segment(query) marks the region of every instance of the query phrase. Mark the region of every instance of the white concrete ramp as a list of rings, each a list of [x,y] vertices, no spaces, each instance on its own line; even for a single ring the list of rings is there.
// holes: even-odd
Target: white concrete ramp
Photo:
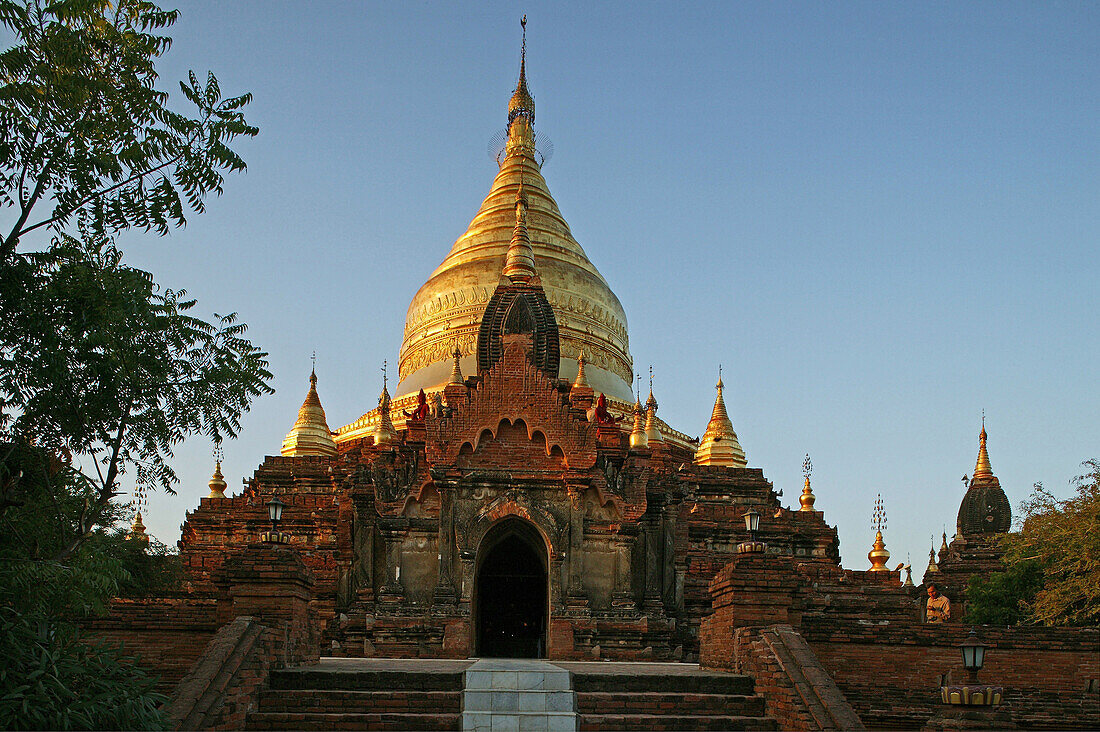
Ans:
[[[575,697],[569,671],[543,661],[520,659],[483,659],[466,668],[462,716],[462,729],[467,732],[575,732],[578,728]]]

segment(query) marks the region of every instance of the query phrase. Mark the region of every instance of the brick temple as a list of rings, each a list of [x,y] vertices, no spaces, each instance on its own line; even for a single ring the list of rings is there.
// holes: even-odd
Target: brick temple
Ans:
[[[812,493],[800,511],[785,511],[761,469],[749,467],[724,404],[720,379],[711,419],[698,442],[662,421],[651,387],[644,405],[634,392],[625,314],[617,298],[570,232],[544,180],[534,124],[535,110],[522,60],[519,79],[508,106],[507,139],[498,157],[499,170],[475,218],[409,305],[395,398],[384,383],[378,406],[350,425],[329,430],[315,376],[280,456],[266,458],[239,496],[225,497],[219,472],[209,496],[185,520],[180,546],[194,591],[213,592],[224,558],[268,528],[267,502],[275,494],[287,505],[282,526],[316,577],[315,603],[331,652],[351,656],[427,657],[516,656],[558,659],[696,659],[699,623],[710,607],[709,581],[748,537],[742,516],[751,509],[765,517],[759,537],[773,552],[835,566],[839,561],[837,533],[813,507]]]
[[[239,495],[227,496],[219,462],[200,505],[187,515],[179,545],[187,576],[179,588],[158,597],[114,600],[107,616],[85,622],[87,633],[128,647],[159,675],[173,729],[541,729],[967,729],[1100,727],[1100,629],[982,626],[979,636],[988,649],[983,680],[1004,689],[1001,706],[949,704],[942,695],[968,681],[960,659],[967,584],[1001,568],[998,537],[1011,527],[1011,508],[990,463],[984,420],[973,475],[966,480],[952,541],[932,550],[922,586],[888,567],[889,553],[879,530],[865,571],[840,567],[837,533],[816,509],[808,462],[798,509],[785,508],[761,469],[750,467],[725,406],[721,376],[709,422],[698,441],[661,420],[651,384],[644,403],[636,384],[624,308],[572,235],[544,180],[533,105],[522,51],[519,79],[509,104],[498,172],[476,216],[409,305],[394,396],[384,375],[378,404],[348,426],[329,428],[315,375],[278,455],[265,458]],[[927,623],[924,588],[932,581],[954,602],[949,623]],[[268,504],[286,506],[277,528],[269,521]],[[744,518],[756,515],[759,529],[750,535]],[[139,513],[131,536],[145,537]]]

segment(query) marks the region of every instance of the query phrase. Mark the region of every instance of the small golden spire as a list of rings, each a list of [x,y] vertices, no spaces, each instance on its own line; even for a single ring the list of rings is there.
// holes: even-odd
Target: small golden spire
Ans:
[[[814,506],[816,499],[811,488],[810,476],[812,471],[812,463],[807,453],[803,465],[803,469],[805,478],[804,487],[801,496],[799,497],[800,507],[799,511],[814,511]]]
[[[912,579],[912,570],[911,563],[907,563],[902,567],[906,573],[906,577],[903,583],[903,587],[913,587],[915,586]]]
[[[521,183],[516,196],[515,210],[516,222],[510,246],[507,252],[502,273],[514,282],[526,283],[536,275],[534,257],[527,225],[527,216],[528,202]]]
[[[653,373],[652,366],[650,366],[650,389],[646,404],[646,410],[645,433],[648,445],[660,444],[664,441],[657,425],[656,413],[658,408],[658,404],[653,394]]]
[[[226,498],[224,491],[228,487],[221,470],[221,462],[219,458],[216,463],[214,472],[208,484],[210,491],[208,498]]]
[[[941,563],[947,558],[947,554],[949,549],[947,541],[946,533],[944,530],[942,537],[941,545],[939,549],[938,557],[938,561]]]
[[[146,543],[148,543],[149,538],[146,532],[146,528],[142,521],[142,515],[140,509],[135,515],[132,524],[131,529],[127,537],[130,540]]]
[[[455,384],[463,384],[464,380],[460,364],[461,352],[456,342],[454,351],[452,352],[453,362],[453,367],[450,380],[450,383]]]
[[[334,456],[337,452],[336,446],[326,421],[326,416],[316,388],[317,378],[314,367],[311,371],[309,391],[298,413],[298,417],[294,425],[283,441],[281,455],[290,457],[313,456]]]
[[[747,463],[744,451],[740,445],[725,406],[723,394],[724,384],[721,375],[721,367],[719,367],[719,379],[716,385],[717,393],[711,416],[694,458],[695,464],[737,467],[745,467]]]
[[[648,441],[644,424],[644,413],[637,387],[637,381],[641,378],[636,374],[635,381],[635,392],[636,398],[633,410],[633,426],[629,438],[629,444],[631,448],[648,448]]]
[[[926,574],[940,572],[936,560],[936,552],[934,544],[934,537],[932,541],[932,546],[930,549],[928,566],[926,570]]]
[[[979,438],[980,445],[975,469],[971,481],[971,485],[980,482],[988,481],[994,477],[992,471],[987,448],[987,435],[985,427],[985,418],[983,413],[982,422],[982,427]]]
[[[387,363],[385,360],[382,368],[383,376],[383,389],[379,399],[379,403],[380,421],[374,433],[374,443],[377,445],[391,442],[396,435],[396,431],[393,425],[390,414],[391,397],[388,391],[387,378]]]
[[[876,537],[872,549],[868,554],[871,565],[870,572],[889,571],[886,565],[890,557],[890,552],[886,549],[882,534],[882,530],[886,528],[887,518],[885,507],[880,494],[876,498],[872,521],[872,528],[876,530]]]
[[[586,358],[582,349],[578,357],[578,372],[572,386],[575,388],[583,388],[589,386],[585,372]]]

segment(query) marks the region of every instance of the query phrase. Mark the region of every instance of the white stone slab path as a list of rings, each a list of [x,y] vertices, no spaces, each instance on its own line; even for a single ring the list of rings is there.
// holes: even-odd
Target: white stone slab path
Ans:
[[[483,659],[472,664],[465,670],[465,688],[463,696],[462,729],[467,732],[576,732],[578,725],[575,696],[572,686],[570,672],[547,662],[524,659]]]

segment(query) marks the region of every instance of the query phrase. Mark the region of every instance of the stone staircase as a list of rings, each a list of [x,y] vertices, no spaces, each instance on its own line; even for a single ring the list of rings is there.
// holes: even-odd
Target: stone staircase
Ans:
[[[477,661],[349,659],[323,659],[320,665],[273,671],[269,688],[261,693],[256,708],[247,715],[246,730],[466,730],[470,732],[562,732],[578,730],[777,730],[776,721],[766,715],[763,697],[754,694],[753,679],[744,675],[704,671],[694,664],[566,662],[490,659]]]
[[[354,664],[342,663],[334,667],[308,667],[279,670],[272,673],[269,689],[261,693],[256,710],[247,715],[247,730],[460,730],[464,664],[435,664],[425,660],[414,670],[414,664],[408,664],[409,670],[390,668],[354,668]]]
[[[573,671],[573,687],[576,694],[580,730],[777,730],[776,721],[766,715],[764,698],[754,693],[752,677],[728,673],[703,671],[691,664],[641,664],[627,663],[611,667],[602,663],[603,668],[584,668],[587,664],[563,664]]]

